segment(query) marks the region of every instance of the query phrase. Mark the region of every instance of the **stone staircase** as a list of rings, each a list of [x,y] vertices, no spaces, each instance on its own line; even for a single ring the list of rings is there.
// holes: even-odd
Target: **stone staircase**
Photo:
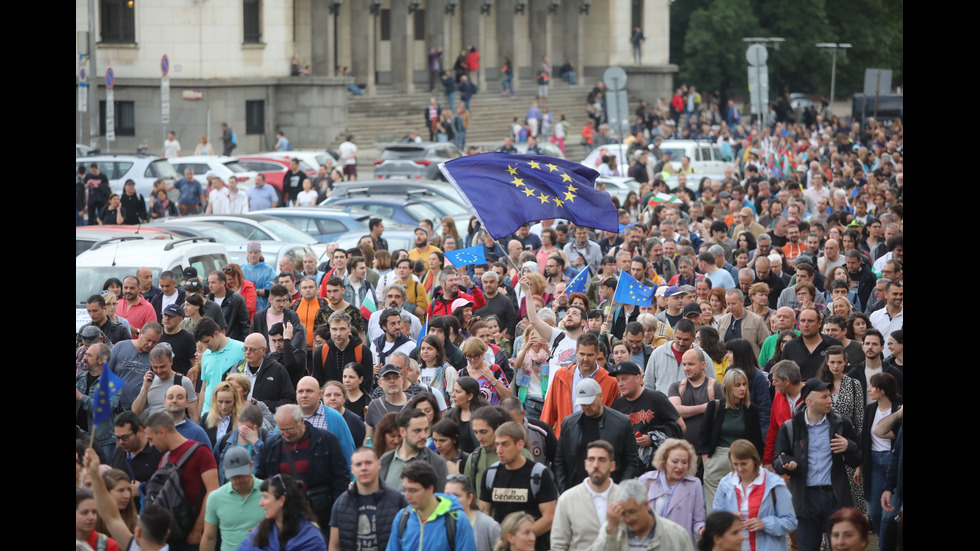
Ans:
[[[363,148],[375,143],[398,141],[414,129],[422,130],[424,140],[428,140],[428,132],[424,127],[424,110],[433,94],[442,107],[448,108],[448,101],[439,86],[435,94],[424,92],[405,94],[389,86],[378,86],[375,96],[348,96],[348,127],[338,134],[331,147],[339,145],[347,134],[353,134],[357,143]],[[507,134],[514,117],[523,118],[537,94],[537,86],[531,81],[523,82],[513,98],[501,95],[499,81],[492,81],[483,85],[471,101],[471,125],[467,135],[467,143],[484,149],[498,146]],[[569,135],[566,139],[566,151],[571,159],[578,160],[584,156],[579,141],[580,131],[589,120],[585,111],[585,99],[591,88],[585,85],[569,86],[565,80],[552,81],[547,102],[538,105],[547,106],[556,121],[562,113],[567,117]]]

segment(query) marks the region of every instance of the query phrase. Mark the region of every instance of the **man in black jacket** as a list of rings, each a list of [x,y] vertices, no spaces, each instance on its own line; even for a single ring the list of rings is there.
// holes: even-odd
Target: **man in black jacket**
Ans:
[[[337,549],[385,549],[388,541],[395,517],[402,508],[407,507],[408,503],[401,493],[386,485],[379,478],[380,462],[370,447],[362,447],[357,449],[351,457],[351,469],[356,482],[349,489],[338,496],[332,510],[330,525],[330,547]],[[362,531],[362,526],[359,522],[359,509],[365,500],[374,505],[374,530],[367,533]],[[352,530],[355,525],[358,529]]]
[[[284,326],[281,322],[273,325],[269,330],[269,339],[272,345],[269,357],[283,365],[290,377],[292,383],[295,388],[301,378],[309,374],[307,366],[307,354],[304,348],[297,348],[293,343],[294,324],[287,322]]]
[[[275,417],[279,432],[270,436],[265,440],[255,475],[263,480],[279,474],[289,474],[301,481],[306,490],[306,496],[324,532],[329,536],[329,527],[334,499],[347,490],[350,480],[350,472],[336,436],[328,431],[317,429],[303,419],[301,408],[293,403],[281,407]]]
[[[833,412],[830,384],[813,378],[803,386],[802,395],[806,406],[781,426],[777,438],[773,468],[778,475],[790,475],[789,487],[793,497],[793,503],[799,523],[797,529],[797,543],[801,551],[816,551],[820,549],[822,534],[828,533],[829,517],[841,507],[852,507],[849,480],[844,466],[858,467],[861,463],[861,452],[854,429],[849,420]]]
[[[243,352],[245,359],[225,372],[222,381],[228,375],[234,373],[243,373],[247,375],[254,381],[251,392],[251,398],[265,403],[271,411],[275,412],[282,405],[296,402],[296,392],[289,375],[282,364],[270,357],[265,356],[267,349],[265,336],[257,333],[251,333],[244,340]]]
[[[249,317],[246,303],[242,297],[227,287],[227,279],[224,273],[220,271],[212,271],[208,277],[208,286],[212,293],[207,295],[208,300],[219,304],[227,325],[226,335],[235,340],[243,341],[249,332]]]
[[[562,420],[558,449],[552,466],[559,491],[563,492],[588,476],[585,467],[585,455],[588,443],[601,439],[610,443],[616,451],[615,459],[616,467],[612,474],[614,481],[618,482],[625,479],[635,478],[643,472],[638,455],[636,441],[629,418],[620,412],[604,406],[602,401],[603,395],[602,388],[594,379],[586,378],[578,383],[575,390],[575,401],[582,409]]]
[[[284,285],[276,284],[271,287],[270,292],[269,307],[257,312],[252,320],[250,332],[264,335],[269,341],[269,349],[274,350],[270,336],[270,328],[278,323],[291,324],[291,342],[294,349],[305,352],[307,348],[306,328],[302,323],[297,313],[289,309],[291,301],[288,290]],[[302,367],[305,367],[305,359]]]

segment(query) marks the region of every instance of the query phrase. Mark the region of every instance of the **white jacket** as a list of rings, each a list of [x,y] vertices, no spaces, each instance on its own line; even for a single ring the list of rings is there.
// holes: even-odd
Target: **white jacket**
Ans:
[[[584,481],[569,489],[558,498],[550,534],[552,551],[588,551],[598,536],[605,519],[599,519],[590,493]],[[611,482],[608,497],[617,485]]]
[[[695,551],[689,533],[679,525],[655,514],[655,533],[647,547],[647,551]],[[607,533],[605,521],[599,531],[598,537],[592,546],[590,551],[629,551],[629,546],[625,524],[621,523],[618,531],[614,536]]]

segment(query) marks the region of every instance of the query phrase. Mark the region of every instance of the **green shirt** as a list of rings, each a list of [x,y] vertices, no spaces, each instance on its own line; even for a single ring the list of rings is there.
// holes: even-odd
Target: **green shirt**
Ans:
[[[779,332],[776,333],[766,338],[760,350],[759,358],[759,367],[763,368],[767,362],[771,359],[774,354],[779,336],[778,337]],[[794,330],[797,336],[801,334],[798,330]]]
[[[205,515],[205,522],[216,526],[221,536],[221,551],[235,551],[246,538],[250,530],[254,528],[265,516],[265,512],[259,505],[261,498],[260,486],[263,481],[253,476],[253,487],[247,498],[243,499],[241,495],[233,489],[232,482],[225,483],[208,496]]]

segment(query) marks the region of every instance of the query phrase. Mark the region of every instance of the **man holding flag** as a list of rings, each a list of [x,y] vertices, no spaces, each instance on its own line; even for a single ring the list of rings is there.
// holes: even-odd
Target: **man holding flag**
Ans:
[[[112,411],[118,403],[118,397],[115,393],[109,400],[109,406],[102,415],[98,410],[100,404],[103,381],[108,381],[107,375],[115,378],[114,374],[104,368],[111,355],[110,349],[105,343],[95,343],[87,349],[84,356],[85,370],[78,375],[76,381],[76,425],[87,430],[97,438],[104,451],[106,458],[111,457],[116,444],[112,423],[105,423],[100,427],[96,426],[102,420],[109,421],[113,419]],[[121,381],[117,388],[122,389]]]

